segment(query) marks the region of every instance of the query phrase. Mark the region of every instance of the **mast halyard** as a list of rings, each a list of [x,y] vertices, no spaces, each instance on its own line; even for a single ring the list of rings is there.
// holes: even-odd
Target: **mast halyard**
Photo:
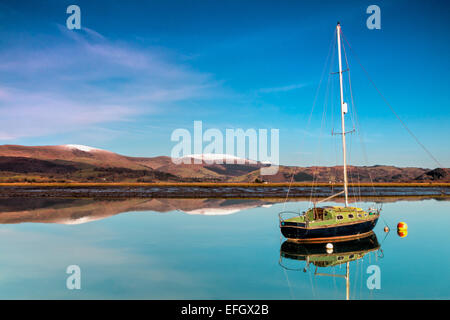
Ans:
[[[341,42],[340,35],[341,29],[339,21],[337,27],[337,39],[338,45],[339,67],[339,71],[340,91],[341,113],[342,135],[343,157],[343,167],[344,183],[345,203],[345,207],[349,206],[348,205],[348,181],[347,174],[346,153],[345,127],[345,121],[344,116],[347,111],[347,107],[345,103],[344,104],[343,89],[342,69],[341,52]]]

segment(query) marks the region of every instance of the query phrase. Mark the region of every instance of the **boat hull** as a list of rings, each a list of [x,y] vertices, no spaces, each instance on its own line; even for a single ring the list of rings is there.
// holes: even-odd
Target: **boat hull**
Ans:
[[[308,228],[302,223],[297,223],[281,224],[280,227],[283,236],[289,240],[302,241],[324,241],[336,239],[344,239],[360,237],[370,232],[375,226],[378,220],[378,216],[376,218],[359,222],[339,225],[321,227],[317,228]]]

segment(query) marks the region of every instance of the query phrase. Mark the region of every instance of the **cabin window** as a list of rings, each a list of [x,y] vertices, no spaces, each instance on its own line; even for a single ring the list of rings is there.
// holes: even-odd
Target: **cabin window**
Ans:
[[[337,260],[339,261],[344,259],[344,257],[342,256],[338,256]]]
[[[353,259],[354,257],[353,253],[352,255],[349,256],[349,259]]]
[[[359,216],[357,217],[362,218],[362,215],[360,214],[357,215]]]
[[[353,217],[354,219],[354,215],[352,214],[348,214],[348,218],[352,219]]]
[[[336,220],[342,220],[343,218],[343,216],[342,215],[338,215],[336,218],[338,219]]]

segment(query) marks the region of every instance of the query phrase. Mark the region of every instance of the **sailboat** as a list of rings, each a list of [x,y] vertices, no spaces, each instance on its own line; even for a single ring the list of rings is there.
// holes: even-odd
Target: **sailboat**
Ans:
[[[343,85],[343,76],[341,52],[341,27],[338,22],[336,29],[339,67],[340,99],[340,108],[342,132],[340,133],[342,137],[343,169],[344,185],[343,191],[337,193],[325,199],[315,202],[312,208],[301,214],[295,213],[294,217],[285,218],[286,214],[292,214],[292,212],[279,212],[280,228],[284,237],[291,241],[316,242],[335,240],[345,240],[351,238],[367,236],[375,226],[379,218],[381,209],[371,208],[364,210],[361,208],[349,206],[346,148],[345,116],[348,110],[347,103],[344,102]],[[316,206],[321,203],[329,200],[342,194],[345,196],[345,206]]]

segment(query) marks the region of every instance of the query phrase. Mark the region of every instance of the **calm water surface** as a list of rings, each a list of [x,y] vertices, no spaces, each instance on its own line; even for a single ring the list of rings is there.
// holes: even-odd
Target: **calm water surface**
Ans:
[[[244,299],[346,299],[346,283],[343,278],[314,274],[314,263],[304,272],[306,262],[286,255],[280,256],[283,242],[278,225],[278,213],[285,205],[276,201],[205,199],[190,200],[186,199],[130,199],[126,200],[24,199],[11,198],[0,200],[0,299]],[[374,230],[380,247],[362,253],[362,257],[349,263],[350,275],[350,299],[450,299],[450,251],[449,247],[450,227],[450,201],[424,200],[419,201],[400,201],[383,204],[382,218]],[[81,269],[81,290],[66,289],[66,267],[77,264]],[[366,269],[371,265],[379,266],[381,274],[381,289],[368,290],[366,283],[369,276]],[[346,264],[318,268],[317,272],[334,275],[345,275]],[[401,220],[408,224],[408,235],[401,239],[396,233],[395,226]],[[287,202],[285,209],[299,211],[307,208],[308,202]],[[386,235],[383,230],[386,222],[393,230]],[[318,257],[327,259],[324,250]],[[362,207],[371,205],[363,202]]]

